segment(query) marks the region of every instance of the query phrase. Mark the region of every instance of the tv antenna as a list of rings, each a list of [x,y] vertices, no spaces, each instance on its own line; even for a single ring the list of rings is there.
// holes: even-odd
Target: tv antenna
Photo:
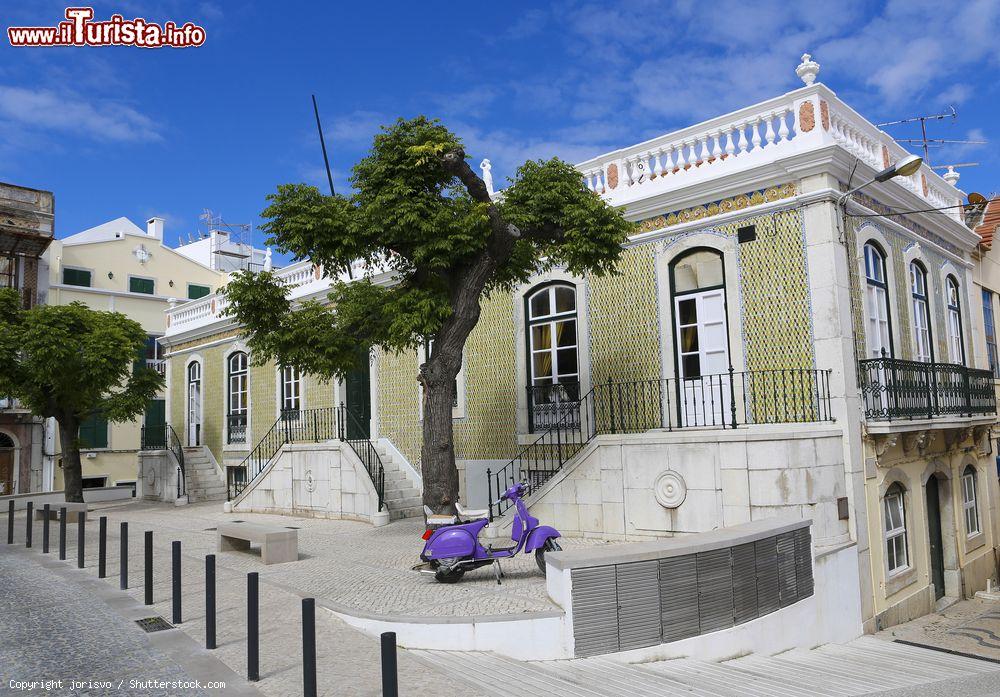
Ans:
[[[925,115],[876,124],[879,128],[896,125],[919,122],[921,129],[921,138],[895,138],[896,142],[913,144],[918,142],[922,147],[924,161],[929,164],[929,147],[942,147],[949,144],[986,144],[984,140],[960,140],[927,138],[927,121],[941,121],[946,119],[957,120],[957,112],[954,106],[949,106],[946,113]]]

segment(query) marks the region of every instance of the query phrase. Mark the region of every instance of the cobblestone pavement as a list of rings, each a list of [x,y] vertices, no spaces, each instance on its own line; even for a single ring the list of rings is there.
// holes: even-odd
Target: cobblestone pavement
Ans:
[[[878,637],[893,640],[901,640],[969,654],[1000,661],[1000,602],[978,599],[958,601],[940,612],[929,614],[906,623],[889,628],[878,633]]]
[[[147,634],[134,623],[107,605],[93,589],[85,589],[66,576],[66,564],[42,559],[25,549],[4,547],[0,573],[0,693],[19,691],[22,682],[51,681],[48,691],[54,694],[112,695],[194,695],[225,694],[221,689],[198,689],[195,676],[157,645],[164,634]],[[215,660],[212,680],[222,680],[231,686],[230,693],[255,693]],[[152,680],[164,683],[152,685]]]
[[[129,524],[129,597],[143,603],[143,538],[145,530],[154,530],[154,603],[148,614],[171,619],[170,545],[175,539],[182,542],[183,631],[204,647],[204,556],[211,553],[217,556],[218,648],[211,653],[239,675],[246,676],[246,572],[260,573],[260,682],[253,683],[264,694],[277,697],[302,695],[301,630],[301,597],[313,597],[329,607],[408,616],[518,613],[559,609],[546,598],[544,579],[530,555],[504,565],[506,577],[499,587],[489,569],[471,572],[458,585],[437,584],[430,575],[411,572],[421,545],[421,521],[400,521],[379,529],[363,523],[251,514],[224,514],[218,501],[181,507],[136,501],[93,505],[86,527],[86,569],[81,573],[97,577],[98,517],[108,516],[107,578],[100,582],[117,590],[119,575],[119,522]],[[381,695],[378,641],[353,629],[321,606],[317,611],[317,658],[320,695]],[[228,519],[267,522],[299,528],[299,562],[264,566],[257,551],[217,553],[215,526]],[[465,696],[482,694],[476,688],[408,651],[399,650],[400,694],[439,696],[444,686]],[[77,527],[70,523],[67,535],[67,562],[54,562],[75,567]],[[32,553],[42,559],[42,521],[34,521]],[[25,534],[24,512],[16,514],[16,544],[22,547]],[[52,523],[50,559],[55,559],[58,548],[58,523]],[[0,559],[6,559],[7,546],[0,542]],[[567,540],[567,546],[587,543],[581,540]]]

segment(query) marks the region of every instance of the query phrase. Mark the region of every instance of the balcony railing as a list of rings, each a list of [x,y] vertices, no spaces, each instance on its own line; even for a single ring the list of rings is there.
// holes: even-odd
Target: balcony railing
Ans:
[[[575,402],[569,399],[576,384],[529,389],[529,413],[535,424],[537,437],[498,471],[486,470],[489,500],[516,482],[527,482],[530,492],[541,486],[599,434],[641,433],[646,431],[702,428],[733,429],[746,425],[833,421],[828,370],[796,369],[739,372],[731,369],[725,373],[682,379],[673,378],[635,381],[610,381],[596,385]],[[491,505],[491,517],[503,513],[510,505],[505,502]]]
[[[162,376],[165,376],[166,370],[166,363],[165,359],[146,359],[145,361],[146,367],[154,369],[158,373]]]
[[[247,419],[247,412],[233,413],[227,415],[227,444],[239,444],[246,443]]]
[[[956,364],[928,363],[885,357],[860,361],[861,385],[866,419],[874,421],[901,419],[929,419],[942,416],[968,416],[996,414],[996,396],[992,374],[989,370],[975,369]]]

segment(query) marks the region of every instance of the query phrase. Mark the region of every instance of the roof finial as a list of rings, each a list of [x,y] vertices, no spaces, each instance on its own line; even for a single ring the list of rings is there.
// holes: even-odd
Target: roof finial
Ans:
[[[957,187],[957,184],[961,175],[955,170],[953,166],[949,165],[946,173],[942,176],[944,180],[953,186]]]
[[[813,84],[820,69],[820,64],[812,60],[810,53],[804,53],[801,58],[801,62],[796,69],[796,73],[802,80],[806,86]]]

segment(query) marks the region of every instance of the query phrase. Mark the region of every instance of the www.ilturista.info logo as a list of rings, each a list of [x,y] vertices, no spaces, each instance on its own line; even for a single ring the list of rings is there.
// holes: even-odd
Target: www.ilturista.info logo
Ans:
[[[65,46],[134,46],[146,48],[172,47],[177,48],[196,47],[204,44],[206,37],[205,28],[188,22],[180,26],[170,20],[161,25],[149,22],[142,18],[127,20],[120,14],[113,14],[108,21],[93,21],[94,11],[92,7],[70,7],[65,10],[66,21],[61,21],[56,27],[11,27],[7,29],[10,45],[17,47]]]

